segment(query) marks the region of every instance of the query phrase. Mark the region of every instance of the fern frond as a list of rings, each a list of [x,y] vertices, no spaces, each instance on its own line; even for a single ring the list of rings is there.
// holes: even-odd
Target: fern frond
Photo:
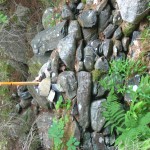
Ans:
[[[109,126],[110,124],[111,126],[111,134],[115,128],[117,131],[117,127],[119,127],[121,123],[122,126],[124,123],[124,119],[125,113],[122,107],[121,108],[121,104],[117,101],[117,97],[114,93],[114,89],[111,89],[111,90],[107,98],[107,100],[104,104],[103,102],[103,107],[105,108],[105,112],[103,112],[103,116],[105,117],[106,122],[105,127]]]

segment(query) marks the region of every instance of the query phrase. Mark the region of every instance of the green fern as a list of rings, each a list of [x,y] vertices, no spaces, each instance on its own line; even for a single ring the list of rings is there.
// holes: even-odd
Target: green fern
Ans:
[[[132,114],[126,114],[125,120],[129,120],[130,119],[130,124],[131,124],[133,125],[133,121],[134,122],[134,126],[130,126],[132,125],[126,124],[126,128],[124,129],[122,134],[118,137],[115,143],[116,145],[125,144],[126,141],[133,141],[137,138],[141,139],[142,140],[148,139],[150,136],[150,130],[148,125],[150,122],[150,112],[146,113],[146,114],[142,116],[138,115],[136,119],[135,118],[134,116],[129,116]]]
[[[103,103],[103,107],[105,110],[103,113],[104,118],[105,116],[106,122],[105,127],[111,125],[111,134],[114,130],[115,128],[117,133],[118,134],[119,134],[121,130],[120,131],[121,127],[120,129],[121,126],[123,129],[124,125],[124,120],[125,112],[121,105],[117,100],[117,98],[115,94],[114,95],[114,90],[112,89],[109,94],[107,98],[107,101]]]

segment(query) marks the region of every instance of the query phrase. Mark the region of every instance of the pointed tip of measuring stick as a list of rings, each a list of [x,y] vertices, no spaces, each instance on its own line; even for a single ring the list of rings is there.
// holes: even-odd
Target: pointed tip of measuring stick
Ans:
[[[7,85],[17,85],[15,86],[20,85],[37,85],[41,82],[33,81],[30,81],[26,82],[0,82],[0,86]]]

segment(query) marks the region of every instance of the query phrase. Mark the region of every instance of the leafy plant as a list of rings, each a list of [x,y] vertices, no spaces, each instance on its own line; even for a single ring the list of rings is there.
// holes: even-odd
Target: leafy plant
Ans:
[[[71,104],[71,100],[65,100],[65,101],[64,103],[63,98],[64,97],[60,96],[58,101],[57,102],[55,106],[56,110],[63,109],[63,113],[62,113],[60,118],[60,113],[59,115],[60,119],[58,119],[54,118],[52,126],[49,128],[48,132],[49,138],[53,139],[53,150],[60,150],[65,149],[66,145],[68,148],[68,150],[72,150],[76,149],[76,148],[79,144],[79,143],[72,135],[68,141],[65,141],[64,138],[66,138],[65,135],[65,129],[67,126],[68,121],[69,123],[69,119]]]
[[[130,113],[130,111],[128,111],[125,117],[125,123],[126,127],[124,130],[122,127],[122,133],[117,139],[115,143],[117,145],[126,143],[124,142],[127,141],[132,141],[136,139],[137,138],[143,140],[148,139],[150,136],[150,130],[148,125],[150,122],[150,112],[149,112],[144,115],[134,116],[135,114]]]
[[[55,107],[56,109],[57,110],[61,108],[63,108],[67,110],[69,110],[71,106],[71,100],[66,100],[64,104],[63,101],[63,97],[61,95],[56,103]]]
[[[62,147],[63,149],[62,137],[63,139],[64,133],[64,127],[66,122],[62,119],[64,118],[62,118],[58,120],[55,118],[54,120],[53,118],[53,123],[51,127],[49,128],[48,132],[49,138],[52,138],[54,143],[54,150],[61,150]]]
[[[111,134],[114,130],[115,128],[118,134],[120,133],[120,127],[122,127],[123,129],[124,125],[124,120],[125,112],[121,105],[117,100],[117,98],[115,94],[114,95],[114,90],[112,89],[109,94],[107,98],[107,101],[105,102],[103,102],[103,109],[104,107],[105,111],[103,111],[103,116],[105,117],[106,121],[105,127],[112,125],[111,126]]]
[[[139,60],[136,62],[132,60],[126,59],[127,60],[121,59],[117,60],[113,60],[111,63],[110,61],[110,67],[108,75],[102,80],[100,80],[100,84],[106,89],[110,90],[115,87],[117,93],[124,93],[126,89],[126,86],[125,81],[126,81],[131,77],[137,74],[141,75],[142,74],[146,71],[146,67],[147,68],[143,62]]]
[[[144,75],[146,70],[146,67],[144,63],[139,60],[135,62],[131,60],[125,60],[119,59],[121,60],[113,61],[111,62],[109,72],[104,79],[101,80],[100,83],[103,87],[110,91],[107,98],[107,101],[103,103],[103,107],[105,110],[103,113],[104,118],[105,116],[106,122],[105,127],[107,126],[111,126],[111,132],[116,131],[118,136],[115,145],[119,147],[120,150],[129,149],[130,149],[135,142],[138,141],[138,143],[145,143],[143,147],[139,146],[140,147],[146,150],[147,146],[146,144],[149,142],[148,139],[150,136],[150,130],[149,128],[150,120],[150,76],[148,75]],[[126,110],[122,107],[122,105],[118,100],[118,99],[116,95],[120,93],[124,94],[126,93],[130,94],[131,99],[131,103],[130,104]],[[135,88],[133,84],[133,86],[128,86],[128,79],[130,79],[130,77],[137,75],[135,74],[143,75],[141,78],[139,85]]]
[[[78,140],[72,136],[71,136],[67,143],[67,145],[68,149],[66,150],[76,150],[76,147],[79,146],[80,142],[76,141]]]
[[[8,17],[6,15],[5,16],[3,12],[0,12],[0,24],[4,24],[8,23]]]

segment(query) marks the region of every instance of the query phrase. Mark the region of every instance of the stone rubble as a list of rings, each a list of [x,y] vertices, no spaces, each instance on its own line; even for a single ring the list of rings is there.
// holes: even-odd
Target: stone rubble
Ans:
[[[22,101],[16,106],[17,112],[31,105],[31,99],[34,98],[37,106],[47,111],[51,108],[51,104],[57,101],[60,95],[65,95],[64,98],[71,99],[73,104],[73,108],[72,113],[74,117],[78,116],[76,119],[82,131],[78,129],[75,124],[74,135],[83,142],[81,144],[84,150],[115,150],[114,142],[116,137],[114,133],[110,136],[110,127],[104,128],[105,119],[102,115],[103,110],[102,103],[106,101],[106,96],[108,93],[97,81],[93,80],[92,70],[98,70],[104,76],[108,73],[110,60],[125,58],[129,50],[129,45],[134,44],[140,32],[137,27],[137,25],[141,20],[149,11],[146,0],[110,0],[112,1],[104,0],[100,1],[90,0],[86,0],[86,4],[82,3],[79,1],[72,1],[67,5],[65,4],[62,8],[62,12],[61,14],[63,21],[53,27],[49,27],[44,21],[48,15],[53,14],[53,9],[51,8],[46,9],[42,19],[44,30],[38,33],[33,39],[31,43],[35,58],[34,62],[38,61],[39,56],[44,58],[48,54],[48,58],[42,65],[44,66],[37,67],[37,76],[36,80],[40,81],[40,85],[34,88],[28,87],[28,91],[22,91],[19,95]],[[53,114],[43,113],[37,123],[37,127],[39,131],[39,135],[43,140],[43,145],[45,145],[46,150],[50,149],[51,142],[47,137],[45,129],[47,129],[51,124],[51,120],[53,118]],[[133,79],[129,79],[129,85],[138,85],[139,78],[136,75]],[[130,96],[126,94],[123,101],[130,102]],[[30,73],[32,74],[32,64],[30,61],[29,66]],[[47,128],[42,129],[42,125]],[[46,120],[50,117],[52,118],[50,120]]]

